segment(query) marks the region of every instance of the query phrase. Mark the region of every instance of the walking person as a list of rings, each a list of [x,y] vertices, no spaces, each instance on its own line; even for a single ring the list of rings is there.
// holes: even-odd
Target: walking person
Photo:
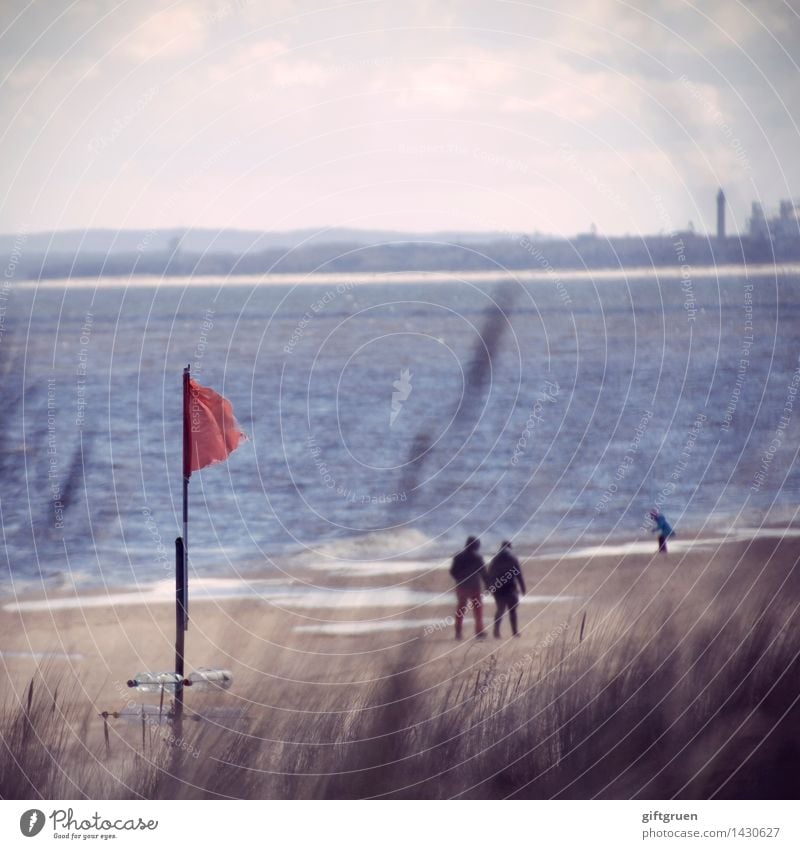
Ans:
[[[674,530],[661,512],[656,509],[650,511],[650,516],[656,525],[652,529],[652,533],[659,532],[658,543],[658,552],[667,554],[667,539],[675,534]]]
[[[513,637],[519,637],[517,611],[519,600],[518,588],[523,596],[527,591],[519,562],[511,551],[511,545],[510,541],[504,541],[499,551],[490,562],[489,571],[489,591],[494,594],[496,606],[494,621],[494,637],[499,639],[501,625],[504,614],[508,611]]]
[[[479,553],[480,540],[473,536],[469,536],[463,549],[455,555],[452,562],[450,573],[456,583],[457,605],[455,617],[455,636],[457,640],[463,639],[463,620],[466,613],[471,609],[474,614],[476,639],[485,639],[481,593],[484,586],[488,585],[488,581],[483,558]]]

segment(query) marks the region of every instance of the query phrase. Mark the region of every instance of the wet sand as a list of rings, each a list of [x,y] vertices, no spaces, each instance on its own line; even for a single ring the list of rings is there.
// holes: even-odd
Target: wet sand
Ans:
[[[233,688],[215,697],[222,703],[240,706],[252,689],[273,688],[287,698],[284,708],[291,711],[301,706],[308,687],[333,686],[344,710],[360,685],[383,677],[413,651],[414,663],[433,687],[490,659],[502,667],[554,640],[574,641],[583,621],[584,632],[603,627],[610,617],[647,615],[648,606],[668,604],[690,621],[701,620],[709,601],[727,599],[733,608],[754,593],[773,591],[777,575],[789,575],[800,556],[800,539],[776,534],[746,541],[686,545],[664,557],[655,553],[593,554],[554,559],[522,558],[529,592],[520,610],[521,638],[512,642],[506,621],[502,640],[453,640],[453,595],[445,564],[432,564],[426,572],[397,568],[397,574],[371,574],[368,569],[332,567],[250,579],[198,579],[191,584],[191,625],[186,637],[186,670],[204,666],[228,668],[233,674]],[[136,589],[126,588],[78,596],[74,591],[4,600],[0,613],[0,676],[8,699],[15,700],[38,669],[50,680],[77,681],[77,697],[91,710],[113,710],[130,701],[154,702],[153,696],[140,696],[124,684],[139,671],[164,671],[173,669],[175,624],[171,582]],[[489,599],[483,609],[489,624],[495,605]],[[465,633],[472,637],[471,616]]]

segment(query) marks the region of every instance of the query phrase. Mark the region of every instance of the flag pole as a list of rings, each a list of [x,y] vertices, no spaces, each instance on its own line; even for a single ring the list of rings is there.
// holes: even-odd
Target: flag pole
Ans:
[[[188,490],[191,471],[192,438],[191,431],[190,364],[183,370],[183,487],[182,510],[183,532],[183,606],[184,610],[183,623],[184,631],[188,630],[188,553],[189,549],[188,526]]]
[[[180,739],[181,724],[183,712],[184,696],[184,690],[183,681],[185,672],[184,661],[185,648],[184,633],[185,614],[184,605],[184,593],[185,589],[183,580],[184,554],[183,540],[180,536],[175,539],[176,549],[176,630],[175,653],[175,669],[176,677],[174,714],[176,730]]]
[[[176,628],[175,651],[175,671],[176,675],[174,713],[177,735],[181,736],[184,695],[183,681],[184,677],[185,633],[188,629],[188,486],[191,473],[191,432],[190,409],[190,366],[186,366],[183,373],[183,440],[182,463],[182,514],[183,536],[176,539]]]

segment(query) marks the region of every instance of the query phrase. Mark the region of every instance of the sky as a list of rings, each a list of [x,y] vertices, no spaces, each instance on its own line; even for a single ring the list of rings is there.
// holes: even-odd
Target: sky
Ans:
[[[715,192],[722,185],[728,198],[728,231],[744,231],[753,199],[775,209],[780,199],[800,195],[800,2],[720,0],[528,2],[524,0],[363,0],[354,3],[305,0],[199,0],[172,2],[95,0],[22,2],[3,0],[0,4],[0,233],[61,229],[194,227],[284,230],[335,226],[423,231],[449,230],[531,232],[568,236],[595,228],[601,234],[667,233],[693,225],[700,233],[715,228]]]

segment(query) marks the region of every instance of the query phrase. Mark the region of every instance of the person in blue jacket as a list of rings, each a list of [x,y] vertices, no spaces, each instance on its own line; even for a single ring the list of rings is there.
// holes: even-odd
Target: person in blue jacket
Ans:
[[[675,534],[674,530],[660,511],[654,509],[649,513],[655,525],[652,529],[652,533],[659,532],[658,543],[658,551],[662,553],[667,553],[667,539]]]

